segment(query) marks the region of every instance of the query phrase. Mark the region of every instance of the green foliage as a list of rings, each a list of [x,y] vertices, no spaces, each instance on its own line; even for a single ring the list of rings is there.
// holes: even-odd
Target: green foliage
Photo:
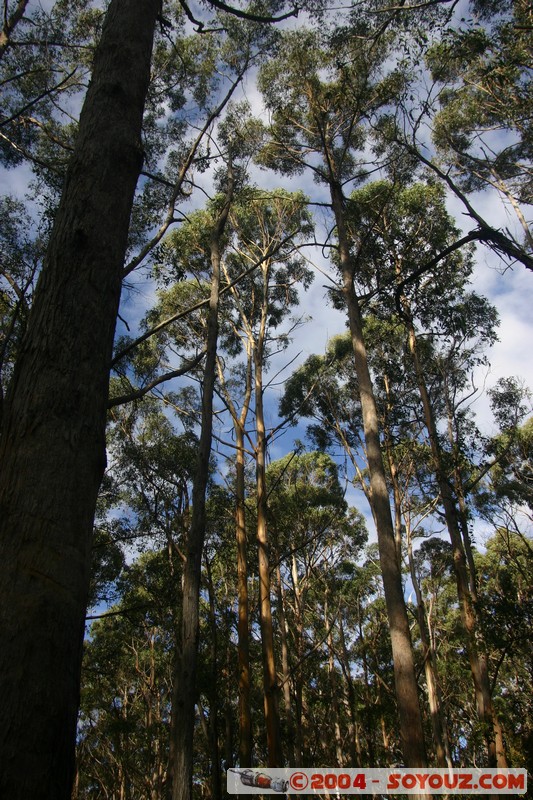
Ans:
[[[531,159],[531,79],[529,67],[531,48],[529,31],[530,17],[525,3],[519,2],[512,4],[481,4],[481,17],[477,23],[458,29],[451,28],[443,39],[428,51],[427,62],[433,76],[443,87],[440,96],[441,109],[435,119],[434,136],[436,145],[454,167],[468,191],[483,188],[488,182],[501,190],[509,189],[517,200],[524,203],[531,203],[531,180],[529,166]]]
[[[383,64],[389,51],[391,37],[383,36],[376,47],[343,31],[331,38],[325,38],[318,30],[302,29],[284,35],[275,58],[262,68],[259,78],[259,85],[272,118],[268,142],[260,157],[261,163],[286,174],[299,174],[306,168],[311,169],[317,182],[329,184],[333,181],[357,181],[366,176],[362,154],[368,134],[368,123],[375,120],[404,89],[405,76],[397,69],[383,74]]]
[[[467,524],[477,515],[497,527],[484,552],[474,552],[479,578],[479,604],[496,707],[506,724],[506,742],[513,765],[532,767],[531,661],[527,632],[531,626],[532,423],[524,394],[515,379],[504,380],[491,394],[499,434],[484,441],[466,405],[472,372],[487,361],[484,349],[497,339],[498,315],[489,302],[472,291],[473,250],[452,250],[461,232],[446,209],[446,193],[398,143],[399,118],[429,140],[427,118],[440,159],[466,192],[493,186],[517,204],[531,202],[530,8],[523,2],[471,2],[477,17],[441,28],[451,4],[436,3],[419,11],[371,0],[319,25],[281,28],[216,12],[207,2],[197,11],[206,35],[193,34],[181,3],[166,1],[157,34],[143,129],[144,165],[132,215],[129,250],[154,283],[140,286],[154,301],[132,334],[117,340],[117,354],[157,328],[116,363],[110,398],[121,397],[171,372],[204,348],[213,230],[226,197],[229,169],[235,174],[235,194],[223,237],[219,392],[243,397],[252,353],[266,370],[274,353],[288,346],[295,308],[314,277],[298,247],[313,240],[316,225],[305,192],[250,184],[252,163],[293,178],[310,171],[318,185],[340,186],[380,418],[388,479],[400,485],[399,511],[422,540],[414,556],[437,654],[443,701],[455,763],[482,763],[483,734],[476,722],[453,579],[451,549],[442,539],[438,491],[408,339],[411,324],[437,422],[447,478],[464,501]],[[284,644],[289,648],[279,697],[285,739],[297,736],[301,764],[335,763],[339,743],[346,763],[384,766],[400,759],[389,635],[378,559],[359,511],[348,506],[341,480],[340,446],[348,459],[344,477],[368,491],[361,413],[350,336],[334,336],[323,355],[310,355],[285,383],[279,412],[295,424],[305,417],[316,452],[294,451],[268,466],[268,491],[276,657],[279,665]],[[190,491],[201,396],[190,378],[109,413],[109,472],[102,489],[93,545],[92,615],[106,608],[87,636],[79,735],[79,797],[164,797],[174,661],[179,654],[182,543],[188,528]],[[0,157],[6,169],[30,163],[45,216],[38,231],[19,202],[4,197],[0,211],[0,357],[3,389],[11,377],[56,203],[77,129],[77,118],[104,16],[99,2],[58,0],[50,11],[29,7],[0,63],[2,90]],[[223,758],[235,762],[237,718],[237,582],[232,495],[214,469],[228,453],[223,412],[218,408],[220,452],[213,454],[203,566],[195,750],[198,767],[197,797],[208,795],[207,778]],[[250,566],[249,586],[255,762],[264,763],[257,574]],[[217,120],[214,110],[231,83],[256,64],[267,116],[254,119],[249,102],[232,101]],[[414,77],[423,61],[436,84],[425,105]],[[250,563],[256,563],[253,492],[247,500]],[[323,209],[332,264],[338,260],[329,209]],[[250,6],[254,14],[283,13],[282,1]],[[413,627],[414,647],[423,686],[422,647]],[[306,3],[308,25],[322,3]],[[222,474],[230,487],[234,479],[230,458]],[[198,189],[210,197],[200,209]]]
[[[531,648],[530,633],[533,622],[533,540],[512,530],[501,528],[486,542],[486,552],[478,555],[477,562],[483,594],[483,599],[480,608],[491,659],[495,686],[495,704],[505,724],[506,737],[511,763],[531,769],[531,744],[533,740],[533,707],[531,701]]]

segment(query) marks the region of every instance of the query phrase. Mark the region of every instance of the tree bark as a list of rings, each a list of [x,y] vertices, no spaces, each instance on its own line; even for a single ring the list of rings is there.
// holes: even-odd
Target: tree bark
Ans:
[[[196,697],[196,671],[198,651],[199,619],[199,602],[201,578],[201,565],[206,525],[206,496],[212,440],[213,401],[216,371],[219,322],[219,304],[221,261],[222,256],[221,241],[233,197],[234,177],[231,163],[228,168],[228,187],[225,203],[212,232],[210,244],[212,276],[207,327],[206,357],[202,386],[202,406],[200,439],[193,486],[191,523],[186,542],[186,558],[183,569],[182,588],[182,619],[180,648],[177,658],[171,717],[171,735],[168,770],[170,795],[173,800],[191,800],[193,777],[193,744]]]
[[[277,566],[276,568],[278,611],[281,640],[281,655],[283,690],[284,707],[286,726],[286,753],[288,762],[288,766],[299,766],[295,760],[294,739],[294,723],[293,706],[291,694],[291,678],[289,658],[289,642],[288,640],[289,628],[285,612],[285,593],[283,587],[280,565],[279,554],[276,553]]]
[[[336,222],[340,264],[343,280],[343,293],[346,304],[360,398],[371,488],[371,502],[377,531],[381,570],[393,653],[395,687],[400,723],[402,750],[406,766],[426,767],[426,753],[411,638],[398,560],[388,491],[382,457],[378,416],[364,339],[362,320],[354,285],[354,267],[345,220],[344,199],[341,186],[334,178],[330,182],[331,199]]]
[[[410,525],[406,522],[406,532],[409,568],[417,603],[416,608],[417,618],[424,660],[424,667],[435,751],[436,764],[438,768],[453,767],[449,745],[446,722],[442,712],[435,656],[426,625],[426,618],[425,605],[415,568]]]
[[[93,74],[81,114],[77,140],[68,171],[26,333],[6,402],[0,451],[0,689],[3,721],[0,737],[0,795],[15,800],[62,800],[70,797],[74,772],[74,753],[82,645],[90,568],[92,528],[97,494],[105,463],[105,426],[110,364],[133,195],[142,163],[141,124],[149,77],[154,28],[160,0],[111,0],[95,57]]]
[[[235,422],[236,444],[236,513],[237,568],[238,576],[238,657],[239,679],[239,764],[240,768],[251,767],[252,747],[251,704],[251,685],[249,641],[248,563],[245,500],[245,463],[243,426]]]
[[[453,552],[453,564],[456,581],[462,625],[465,632],[465,641],[474,687],[476,706],[479,719],[484,728],[488,763],[489,767],[507,767],[502,731],[492,701],[486,654],[483,649],[475,605],[471,595],[467,562],[460,529],[457,510],[452,489],[445,472],[433,409],[424,378],[422,366],[418,354],[416,334],[407,310],[404,315],[408,325],[410,351],[412,356],[423,406],[425,422],[429,437],[433,463]]]
[[[282,760],[278,694],[279,690],[277,678],[274,649],[274,639],[271,600],[270,560],[267,527],[266,445],[266,435],[264,418],[262,374],[263,370],[263,350],[264,334],[268,310],[265,305],[262,312],[262,333],[254,352],[255,382],[255,408],[257,433],[256,456],[257,522],[257,539],[258,543],[260,619],[262,651],[265,723],[267,739],[268,767],[282,767]]]

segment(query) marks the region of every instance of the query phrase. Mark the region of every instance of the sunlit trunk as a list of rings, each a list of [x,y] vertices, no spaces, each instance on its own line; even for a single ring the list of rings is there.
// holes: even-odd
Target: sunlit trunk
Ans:
[[[382,456],[378,415],[363,333],[363,324],[354,284],[354,266],[350,251],[350,243],[345,222],[345,208],[341,185],[332,180],[330,184],[332,204],[336,222],[340,265],[343,282],[343,295],[346,304],[360,398],[367,459],[370,478],[371,500],[374,518],[376,522],[381,569],[393,655],[395,687],[400,723],[400,731],[404,761],[407,766],[426,766],[426,757],[422,717],[419,704],[418,689],[410,632],[397,553],[389,496]]]

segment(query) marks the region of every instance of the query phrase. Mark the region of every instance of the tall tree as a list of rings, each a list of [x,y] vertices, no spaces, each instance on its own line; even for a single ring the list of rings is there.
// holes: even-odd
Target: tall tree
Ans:
[[[105,461],[104,432],[111,358],[135,188],[149,140],[141,141],[143,110],[149,85],[151,58],[156,20],[168,32],[169,20],[163,16],[161,0],[113,0],[107,9],[73,148],[31,314],[6,403],[0,455],[2,460],[0,544],[4,566],[0,580],[3,609],[1,624],[3,689],[10,700],[6,713],[10,733],[0,738],[1,788],[11,796],[68,797],[73,771],[73,751],[82,635],[89,576],[92,526],[96,497]],[[191,148],[170,191],[170,207],[163,233],[174,219],[173,209],[199,145]],[[224,4],[224,10],[251,21],[256,30],[279,18],[244,12]],[[155,245],[151,241],[125,270],[130,272]],[[200,140],[218,114],[214,107],[200,135]],[[205,27],[186,6],[184,11],[201,30]],[[175,91],[170,106],[174,111],[181,92]],[[19,108],[5,123],[14,121],[21,113]],[[16,688],[24,685],[32,688],[22,693]]]
[[[2,557],[0,638],[2,642],[0,670],[6,724],[0,739],[0,785],[2,793],[14,798],[68,798],[71,791],[82,640],[89,579],[92,525],[97,494],[105,462],[105,426],[109,370],[133,194],[142,164],[141,123],[149,79],[153,34],[160,4],[157,0],[135,3],[128,0],[113,0],[108,10],[93,68],[93,75],[81,115],[78,134],[26,332],[6,402],[1,439],[0,542]]]
[[[257,265],[257,269],[243,282],[231,289],[235,308],[231,321],[234,339],[241,343],[247,355],[247,368],[253,388],[256,435],[253,444],[256,473],[256,531],[258,547],[260,599],[260,618],[264,680],[264,704],[269,766],[281,766],[282,760],[279,715],[279,688],[276,670],[272,611],[270,547],[268,537],[268,495],[266,469],[269,434],[266,427],[264,405],[264,376],[270,356],[271,345],[275,342],[283,349],[288,343],[288,335],[276,333],[276,329],[298,302],[297,285],[308,286],[313,276],[300,256],[294,253],[296,240],[310,232],[309,217],[303,195],[277,190],[266,195],[254,189],[247,192],[233,211],[231,222],[234,232],[234,254],[228,258],[227,278],[230,285],[232,275],[243,273],[243,267]],[[222,385],[234,423],[240,424],[226,386]],[[243,535],[240,527],[237,535]]]
[[[212,440],[213,406],[218,340],[220,283],[224,233],[234,195],[235,183],[231,151],[227,171],[227,185],[220,210],[213,221],[209,245],[212,273],[207,322],[206,353],[202,384],[202,399],[201,428],[195,474],[193,485],[191,521],[187,536],[182,587],[182,630],[173,697],[173,711],[169,771],[172,787],[170,794],[173,800],[189,800],[192,796],[193,772],[193,738],[196,696],[196,668],[198,651],[200,587],[202,554],[206,529],[206,496]]]
[[[452,544],[456,579],[467,652],[473,679],[479,720],[486,733],[489,766],[506,766],[501,726],[493,708],[487,660],[482,643],[482,634],[475,608],[477,598],[474,575],[469,574],[468,554],[470,546],[466,520],[461,524],[461,512],[454,482],[449,477],[448,459],[437,429],[440,397],[429,391],[431,353],[443,366],[444,397],[464,391],[464,374],[478,361],[480,345],[493,340],[496,321],[495,310],[482,298],[466,290],[471,267],[469,258],[463,259],[457,251],[444,259],[428,287],[415,281],[408,289],[410,273],[418,274],[417,265],[445,253],[459,236],[444,207],[442,188],[435,186],[416,185],[399,190],[377,184],[352,195],[358,220],[366,217],[368,234],[360,254],[362,260],[369,257],[372,265],[369,274],[378,276],[377,283],[390,284],[392,276],[396,276],[397,288],[395,294],[396,310],[405,328],[405,335],[414,370],[414,379],[419,392],[439,498]],[[447,290],[440,301],[434,297],[443,278],[447,283]],[[422,346],[417,330],[416,317],[424,325],[426,336]],[[381,293],[383,303],[387,295]]]
[[[378,415],[364,338],[362,314],[356,288],[357,260],[357,241],[349,230],[344,187],[348,182],[360,180],[365,173],[361,152],[365,139],[365,126],[403,89],[404,79],[398,70],[382,77],[381,71],[388,49],[384,41],[377,46],[365,45],[343,32],[324,44],[314,32],[303,31],[286,37],[282,54],[264,69],[260,81],[267,105],[272,113],[271,141],[265,153],[267,162],[294,174],[309,168],[317,181],[327,187],[336,234],[335,258],[340,272],[340,291],[347,313],[357,377],[369,471],[371,505],[377,528],[381,563],[394,658],[396,687],[405,762],[413,767],[426,764],[424,737],[409,627],[395,542],[388,490],[382,456]]]

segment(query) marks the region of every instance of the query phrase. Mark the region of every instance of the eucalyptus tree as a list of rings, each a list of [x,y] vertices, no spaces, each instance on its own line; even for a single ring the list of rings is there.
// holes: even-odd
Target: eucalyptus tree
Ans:
[[[489,187],[497,191],[515,213],[521,230],[521,239],[514,242],[531,256],[533,249],[533,239],[526,217],[525,207],[532,204],[531,99],[531,78],[529,64],[531,53],[529,30],[531,23],[531,9],[523,2],[503,2],[496,5],[470,2],[476,18],[466,24],[452,24],[445,32],[441,40],[429,49],[425,59],[438,88],[436,113],[432,121],[433,135],[438,155],[450,168],[450,173],[461,189],[468,193]],[[512,242],[512,234],[507,230],[506,234]]]
[[[282,349],[288,344],[288,335],[274,332],[298,301],[296,285],[308,285],[311,275],[295,251],[297,241],[309,233],[310,223],[303,196],[280,191],[263,192],[246,185],[245,163],[253,137],[253,130],[243,135],[242,116],[234,108],[220,130],[225,144],[219,158],[226,158],[225,151],[231,151],[236,185],[233,197],[216,196],[204,211],[194,212],[180,228],[168,237],[159,251],[161,258],[155,273],[161,285],[157,306],[148,313],[143,326],[154,333],[136,348],[138,365],[148,370],[143,380],[153,387],[157,379],[151,380],[154,367],[160,370],[173,349],[192,354],[205,351],[213,356],[209,366],[210,381],[214,380],[214,358],[218,362],[219,395],[230,413],[236,437],[236,513],[237,559],[239,570],[239,656],[241,660],[239,687],[241,707],[240,732],[240,765],[251,762],[251,730],[249,700],[248,623],[246,536],[244,512],[245,496],[245,438],[252,438],[246,427],[253,393],[258,444],[253,445],[258,462],[257,483],[264,486],[266,439],[263,406],[263,372],[274,343]],[[221,310],[219,355],[208,339],[208,323],[203,308],[206,292],[206,276],[213,257],[214,231],[223,209],[226,225],[217,234],[217,268]],[[234,380],[223,368],[228,359],[240,358],[242,349],[245,354],[245,387],[241,410]],[[263,490],[258,517],[258,536],[266,537],[264,504],[267,493]],[[266,642],[269,633],[264,610],[261,618],[264,630],[265,652],[273,660],[273,645]],[[179,403],[178,396],[170,392],[165,394],[166,403]],[[202,382],[204,403],[207,396],[206,362]],[[226,185],[228,176],[222,172],[218,179],[221,185]],[[177,690],[178,697],[193,696],[192,690],[186,693]],[[272,680],[275,685],[275,671],[270,662]],[[265,568],[263,564],[261,580],[266,581]],[[271,593],[267,590],[263,610]],[[193,514],[199,503],[193,499]],[[174,283],[179,275],[182,283]],[[123,343],[122,352],[129,346]]]
[[[195,685],[199,627],[199,603],[202,555],[206,524],[206,512],[205,507],[212,441],[213,405],[219,326],[219,304],[223,245],[222,241],[234,193],[235,183],[231,151],[228,157],[227,184],[224,199],[210,232],[209,252],[212,272],[206,335],[206,356],[202,380],[201,426],[193,487],[191,522],[186,541],[184,570],[182,585],[182,631],[174,691],[173,710],[173,723],[169,767],[172,783],[172,800],[191,797],[193,778],[193,740],[195,701]]]
[[[417,185],[394,192],[394,186],[382,186],[378,184],[352,194],[357,220],[366,218],[368,233],[359,254],[363,264],[368,258],[368,268],[378,286],[396,281],[394,296],[397,314],[405,328],[405,336],[419,393],[432,459],[431,464],[453,549],[456,580],[467,651],[473,678],[477,710],[481,724],[486,730],[488,764],[506,766],[502,731],[491,700],[490,679],[475,609],[477,594],[466,515],[465,492],[466,480],[460,474],[458,456],[465,442],[453,440],[447,444],[455,458],[455,468],[449,464],[449,458],[437,428],[440,414],[448,418],[448,429],[452,426],[456,406],[463,402],[470,371],[483,360],[479,350],[494,341],[497,318],[495,310],[485,299],[468,290],[468,279],[472,269],[470,260],[456,251],[440,261],[437,274],[425,269],[423,282],[418,282],[419,264],[443,255],[459,235],[445,209],[442,189]],[[391,312],[391,297],[387,305],[387,294],[382,291],[375,305]],[[425,336],[421,347],[419,329]],[[449,479],[450,468],[456,479]],[[438,410],[443,398],[444,408]]]
[[[394,657],[396,686],[405,762],[413,766],[423,766],[426,762],[423,730],[410,634],[395,543],[388,490],[382,456],[378,416],[363,332],[363,321],[356,287],[358,239],[348,227],[345,190],[347,184],[363,180],[369,170],[364,153],[368,127],[405,88],[405,77],[399,69],[386,70],[384,63],[391,50],[388,36],[373,43],[357,38],[355,28],[342,30],[325,42],[319,34],[306,30],[285,36],[279,54],[262,69],[260,84],[266,104],[272,115],[271,138],[264,157],[267,162],[290,174],[309,170],[317,182],[325,186],[328,191],[335,232],[335,257],[340,276],[339,293],[346,307],[353,350],[362,415],[366,450],[368,460],[372,510],[376,524]]]
[[[469,392],[470,371],[483,362],[483,348],[495,340],[496,312],[486,301],[469,290],[468,280],[472,267],[470,255],[463,256],[453,246],[458,234],[445,209],[443,189],[436,184],[407,186],[384,181],[369,184],[351,195],[347,210],[348,225],[360,238],[356,282],[368,308],[364,329],[370,366],[376,375],[375,390],[389,469],[388,477],[394,494],[397,547],[400,553],[402,530],[407,534],[413,584],[419,589],[412,558],[413,519],[425,505],[421,518],[433,515],[441,503],[454,548],[458,593],[481,726],[486,731],[489,763],[504,762],[503,743],[499,722],[492,707],[488,670],[475,611],[477,596],[466,504],[482,454],[480,447],[470,451],[467,415],[460,408]],[[314,437],[341,442],[349,454],[362,486],[368,492],[356,455],[360,440],[361,411],[346,404],[345,396],[357,379],[346,358],[346,339],[337,338],[324,357],[312,357],[288,382],[283,406],[295,408],[315,379],[317,392],[302,405],[302,414],[320,419],[322,427],[312,427]],[[433,719],[439,722],[436,671],[426,658],[427,680]],[[417,594],[421,635],[429,657],[431,649],[425,628],[422,593]],[[436,724],[433,735],[443,764],[445,739]],[[413,479],[422,480],[418,497],[413,492]],[[444,439],[436,427],[439,420],[446,422]],[[423,456],[424,438],[428,443]]]
[[[158,18],[166,33],[171,25],[158,0],[112,0],[107,10],[92,64],[91,79],[84,102],[27,328],[21,345],[4,410],[1,447],[2,475],[0,490],[2,567],[1,668],[6,724],[0,740],[1,791],[11,797],[68,798],[71,788],[81,649],[89,576],[92,525],[97,493],[105,462],[105,426],[109,375],[133,199],[144,156],[141,135],[144,109],[149,87],[154,35]],[[197,149],[193,142],[180,165],[170,191],[170,209],[174,207]],[[248,49],[241,58],[232,58],[236,77],[248,63]],[[206,131],[217,114],[220,103],[207,116]],[[255,23],[271,20],[256,15]]]
[[[224,271],[233,306],[227,311],[225,341],[227,351],[232,355],[245,354],[244,365],[245,385],[240,412],[232,388],[235,379],[228,380],[219,361],[219,379],[222,397],[231,415],[236,437],[236,526],[239,572],[239,651],[242,659],[240,680],[241,712],[241,755],[247,760],[250,750],[249,734],[250,726],[246,705],[249,666],[246,662],[248,632],[247,613],[247,565],[244,508],[245,438],[249,440],[256,466],[256,532],[259,549],[260,615],[264,678],[264,700],[269,766],[281,765],[282,759],[279,726],[278,693],[272,621],[268,529],[266,461],[268,441],[274,433],[267,431],[264,412],[265,374],[274,349],[283,350],[288,346],[290,333],[277,330],[298,303],[298,287],[308,288],[313,276],[296,249],[298,242],[310,235],[311,225],[305,198],[301,193],[292,194],[281,190],[266,192],[251,188],[245,191],[231,210],[229,224],[232,234],[232,245],[225,256]],[[245,427],[253,393],[255,433],[251,435]],[[237,285],[235,277],[248,273]]]
[[[205,248],[202,252],[207,262],[200,266],[210,267],[210,285],[205,327],[205,359],[201,379],[201,399],[200,430],[192,492],[192,511],[183,546],[184,561],[181,582],[181,633],[176,655],[176,670],[173,690],[172,723],[168,775],[168,794],[174,798],[191,796],[193,776],[193,740],[196,700],[195,690],[199,627],[199,604],[202,554],[206,528],[206,493],[209,474],[212,437],[214,384],[215,380],[219,323],[219,303],[221,276],[221,263],[225,240],[224,233],[235,190],[235,177],[231,141],[227,145],[227,166],[220,181],[224,186],[224,193],[212,203],[209,213],[203,214],[202,240]],[[187,261],[198,245],[194,239],[197,228],[186,226],[180,233],[184,246],[174,258],[182,265],[183,274],[193,267]],[[168,341],[168,330],[164,334]]]
[[[267,471],[267,483],[269,490],[269,526],[276,573],[278,629],[281,646],[281,668],[285,727],[291,764],[302,767],[309,759],[304,740],[311,735],[309,720],[304,718],[305,694],[310,703],[312,675],[317,672],[324,673],[325,664],[331,681],[330,690],[335,714],[327,713],[327,700],[324,722],[319,729],[330,728],[338,755],[344,748],[342,733],[344,714],[335,688],[341,679],[332,661],[334,655],[331,643],[345,599],[345,589],[349,579],[344,576],[343,566],[357,560],[367,535],[362,517],[356,509],[348,508],[339,478],[338,468],[330,455],[318,452],[293,452],[270,465]]]
[[[2,791],[12,797],[69,797],[73,774],[73,750],[77,708],[81,646],[89,575],[92,520],[104,462],[107,383],[131,205],[141,162],[139,140],[158,2],[146,3],[137,12],[129,2],[113,2],[110,8],[93,68],[93,78],[82,113],[79,132],[23,343],[19,354],[4,413],[1,445],[2,483],[0,491],[2,560],[2,683],[7,702],[5,709],[10,734],[1,735]],[[123,60],[110,58],[109,53],[123,53]],[[111,97],[108,86],[118,87]]]

